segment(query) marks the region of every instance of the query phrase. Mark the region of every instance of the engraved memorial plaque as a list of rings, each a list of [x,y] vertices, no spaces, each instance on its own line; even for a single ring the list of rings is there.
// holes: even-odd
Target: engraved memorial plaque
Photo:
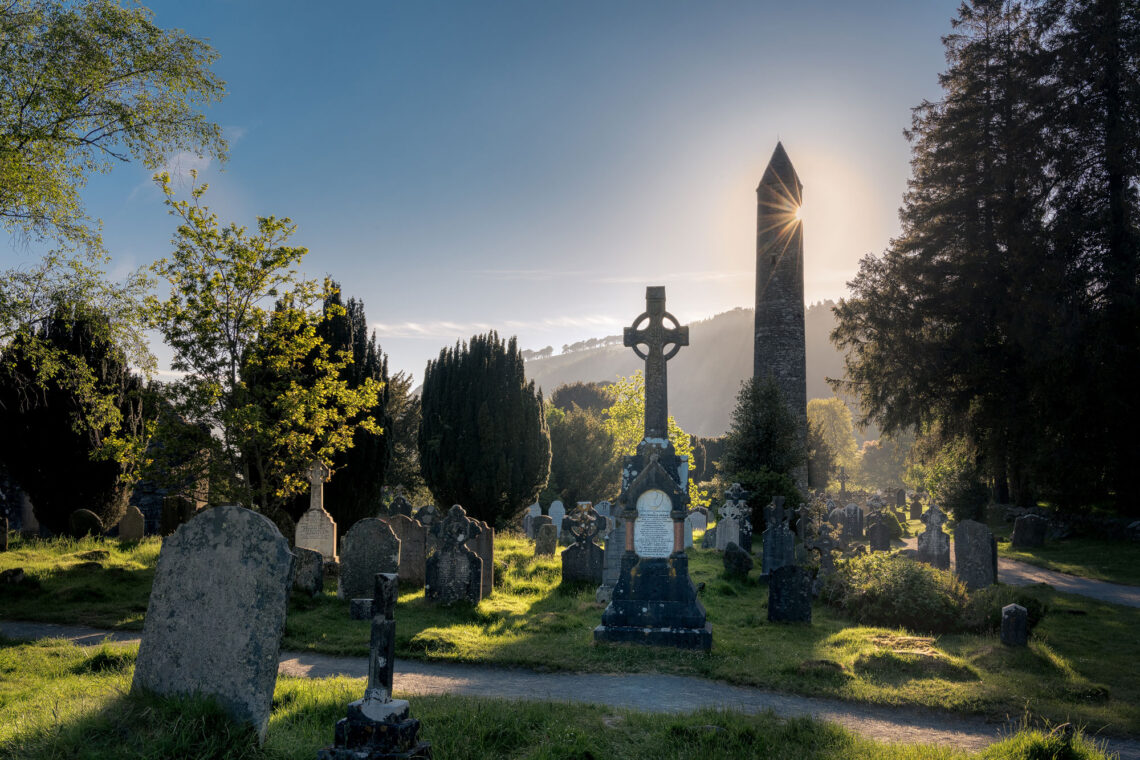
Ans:
[[[672,503],[667,494],[660,490],[648,490],[638,498],[636,506],[638,515],[634,525],[634,550],[639,557],[654,558],[668,558],[673,550],[674,535],[673,522],[671,515]]]

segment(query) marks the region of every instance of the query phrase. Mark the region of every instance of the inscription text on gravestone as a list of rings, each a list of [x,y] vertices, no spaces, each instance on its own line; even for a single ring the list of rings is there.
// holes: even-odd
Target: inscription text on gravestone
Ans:
[[[658,558],[668,558],[673,550],[674,533],[673,520],[670,514],[672,507],[671,501],[665,492],[655,489],[644,492],[637,500],[637,518],[634,524],[634,550],[639,557]]]

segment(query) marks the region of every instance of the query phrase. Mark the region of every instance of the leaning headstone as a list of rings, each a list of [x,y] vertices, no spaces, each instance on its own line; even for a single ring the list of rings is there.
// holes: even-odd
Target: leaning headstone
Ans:
[[[94,512],[84,509],[80,509],[72,512],[69,518],[69,532],[72,537],[79,538],[90,535],[95,536],[101,536],[104,532],[102,523],[99,517]]]
[[[535,551],[534,556],[553,556],[557,547],[557,532],[553,525],[549,523],[539,524],[536,540]]]
[[[221,506],[202,511],[163,542],[151,591],[131,689],[164,695],[196,693],[211,697],[234,719],[252,725],[260,739],[264,740],[278,669],[280,642],[284,628],[295,559],[285,539],[268,518],[237,506]]]
[[[336,548],[337,526],[331,515],[322,508],[309,508],[297,522],[295,534],[295,545],[300,548],[304,548],[320,552],[326,561],[335,561],[337,557]]]
[[[118,524],[120,540],[129,541],[141,540],[144,536],[145,522],[145,517],[136,505],[128,506],[124,515]]]
[[[603,580],[604,550],[593,540],[606,527],[606,518],[598,514],[588,502],[579,504],[569,519],[568,532],[574,537],[574,543],[561,553],[562,569],[562,584],[582,583],[601,584]]]
[[[399,581],[418,587],[424,586],[425,578],[427,536],[425,527],[416,520],[401,513],[385,520],[400,541]]]
[[[880,516],[869,524],[871,525],[866,529],[866,534],[871,552],[885,552],[890,550],[890,531],[885,521]]]
[[[1040,547],[1044,545],[1048,524],[1046,518],[1032,514],[1026,514],[1016,518],[1011,539],[1011,545],[1015,547],[1027,548]]]
[[[323,557],[320,552],[296,546],[292,551],[296,557],[293,588],[312,597],[316,596],[324,589],[324,564]]]
[[[371,596],[375,578],[376,573],[398,573],[400,561],[400,542],[390,525],[378,518],[364,518],[356,523],[344,536],[341,543],[340,566],[338,581],[338,598],[351,600]]]
[[[398,495],[392,502],[389,509],[389,514],[392,516],[400,515],[411,518],[413,511],[412,505],[402,495]]]
[[[968,590],[972,591],[992,585],[997,582],[997,550],[996,541],[991,531],[984,524],[971,520],[963,520],[955,529],[954,546],[956,573]]]
[[[466,546],[478,555],[482,562],[481,587],[481,598],[486,598],[492,595],[494,578],[494,530],[488,523],[481,521],[475,521],[480,529],[478,533],[466,542]]]
[[[946,516],[937,505],[932,504],[923,516],[922,521],[926,526],[926,530],[918,536],[917,547],[917,560],[944,570],[950,570],[950,537],[942,530],[941,526],[946,520]]]
[[[750,554],[734,542],[730,542],[723,552],[722,560],[725,574],[730,577],[737,578],[744,578],[753,568],[754,563]]]
[[[548,511],[548,515],[556,529],[558,540],[562,537],[563,521],[566,515],[566,509],[561,501],[556,500],[551,505]]]
[[[336,724],[333,745],[318,751],[318,760],[374,760],[402,758],[408,760],[427,760],[431,758],[430,743],[418,742],[419,720],[411,719],[408,701],[391,699],[395,659],[395,628],[394,612],[398,594],[397,576],[389,574],[381,574],[376,577],[374,594],[370,601],[372,626],[371,631],[368,682],[364,697],[349,704],[347,716]]]
[[[768,622],[795,622],[810,623],[812,619],[813,576],[808,570],[788,564],[773,571],[769,578]]]
[[[197,509],[194,501],[183,496],[165,496],[162,501],[162,510],[160,524],[160,533],[164,536],[169,536],[181,525],[189,521],[196,513]]]
[[[481,529],[477,521],[469,519],[460,505],[453,505],[440,525],[438,548],[427,557],[426,570],[425,597],[430,601],[445,604],[461,601],[477,604],[480,600],[483,582],[482,561],[479,556],[465,545],[467,541],[477,535]]]
[[[1002,608],[1000,640],[1003,644],[1009,646],[1026,646],[1028,638],[1028,614],[1026,608],[1016,604],[1010,604]]]

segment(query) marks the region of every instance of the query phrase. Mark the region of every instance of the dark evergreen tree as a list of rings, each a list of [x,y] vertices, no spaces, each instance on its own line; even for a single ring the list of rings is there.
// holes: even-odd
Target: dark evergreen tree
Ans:
[[[1046,124],[1055,94],[1036,26],[1020,4],[1006,0],[975,0],[962,4],[951,35],[944,38],[950,69],[939,79],[946,97],[917,107],[907,136],[913,144],[912,174],[901,215],[903,230],[881,257],[866,256],[852,285],[852,296],[835,307],[839,323],[831,338],[848,353],[846,379],[835,385],[859,397],[864,423],[876,421],[887,435],[908,428],[931,429],[935,422],[947,439],[964,438],[975,446],[988,474],[1003,487],[1008,482],[1021,502],[1033,499],[1029,484],[1043,433],[1041,403],[1072,348],[1059,329],[1066,315],[1065,265],[1047,246],[1046,223],[1052,186],[1048,163],[1054,149]]]
[[[1095,495],[1095,474],[1103,471],[1106,488],[1115,492],[1122,509],[1140,512],[1136,499],[1128,499],[1136,463],[1140,458],[1140,401],[1133,387],[1140,362],[1140,199],[1136,190],[1140,177],[1140,6],[1128,0],[1042,0],[1036,17],[1045,31],[1050,60],[1049,78],[1057,84],[1057,96],[1051,106],[1051,129],[1059,149],[1055,154],[1055,211],[1049,228],[1058,257],[1064,261],[1071,295],[1063,304],[1063,325],[1079,350],[1059,367],[1062,380],[1049,396],[1056,428],[1046,440],[1044,471],[1078,473],[1063,495],[1071,499]]]
[[[826,489],[834,467],[834,454],[828,445],[820,427],[809,422],[807,436],[808,462],[808,484],[811,489]]]
[[[94,512],[106,527],[115,525],[125,512],[141,459],[145,436],[142,379],[130,372],[124,355],[110,341],[105,317],[81,305],[59,306],[52,317],[35,331],[18,333],[0,356],[0,457],[14,481],[30,496],[39,523],[54,533],[66,532],[70,513],[82,508]],[[37,363],[45,354],[37,348],[37,342],[57,351],[52,356],[66,358],[51,373],[44,373]],[[88,407],[94,397],[110,406],[96,410]],[[69,363],[91,369],[92,377],[81,371],[72,371]],[[90,419],[111,420],[111,424],[90,425]],[[76,387],[92,380],[96,388]],[[114,448],[124,454],[115,459]]]
[[[354,434],[352,447],[334,456],[332,468],[335,475],[324,486],[325,508],[338,524],[338,531],[342,536],[358,520],[376,514],[381,505],[381,497],[393,451],[392,419],[388,411],[390,392],[387,358],[379,346],[375,333],[369,333],[363,302],[351,297],[346,304],[341,299],[339,284],[334,283],[332,293],[325,301],[326,317],[317,331],[333,352],[349,351],[353,360],[345,369],[342,376],[351,388],[358,388],[368,377],[385,385],[376,404],[369,413],[381,429],[381,434],[358,428]],[[305,494],[302,509],[307,508],[309,499]],[[338,313],[332,306],[343,306],[344,312]]]
[[[569,505],[582,501],[596,502],[615,499],[618,493],[620,466],[612,436],[608,432],[600,415],[574,405],[568,412],[550,404],[546,417],[550,440],[551,458],[550,476],[542,497],[543,502],[558,499]]]
[[[542,395],[525,377],[524,363],[513,337],[505,344],[494,331],[444,350],[426,367],[421,398],[422,420],[418,440],[422,472],[429,489],[440,505],[461,504],[473,517],[501,526],[511,519],[541,491],[549,476],[551,456]]]
[[[385,485],[401,489],[411,498],[426,488],[421,472],[417,439],[421,422],[421,412],[420,399],[411,392],[412,376],[401,371],[391,377],[389,381],[388,412],[391,420],[390,435],[392,446],[392,454]]]

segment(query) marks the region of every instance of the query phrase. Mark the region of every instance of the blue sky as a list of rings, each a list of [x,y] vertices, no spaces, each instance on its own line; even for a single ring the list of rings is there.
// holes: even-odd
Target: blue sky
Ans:
[[[257,215],[289,216],[300,226],[294,242],[310,247],[304,269],[340,280],[344,294],[361,298],[393,367],[416,374],[444,346],[493,327],[531,349],[616,333],[642,310],[645,285],[666,285],[669,309],[684,322],[753,303],[756,185],[777,140],[781,138],[804,184],[806,300],[842,297],[862,254],[881,251],[897,229],[897,210],[909,171],[909,148],[901,133],[915,104],[938,97],[937,75],[945,66],[940,37],[948,32],[957,0],[841,2],[275,2],[149,2],[159,24],[208,39],[222,56],[214,68],[227,83],[228,96],[208,113],[230,136],[231,153],[225,167],[180,155],[172,169],[198,168],[210,187],[205,200],[223,219],[251,225]],[[90,213],[100,218],[116,271],[146,264],[168,253],[174,225],[144,167],[133,163],[92,179],[84,194]],[[3,242],[0,267],[19,266],[37,253]],[[156,344],[161,363],[170,355]]]

